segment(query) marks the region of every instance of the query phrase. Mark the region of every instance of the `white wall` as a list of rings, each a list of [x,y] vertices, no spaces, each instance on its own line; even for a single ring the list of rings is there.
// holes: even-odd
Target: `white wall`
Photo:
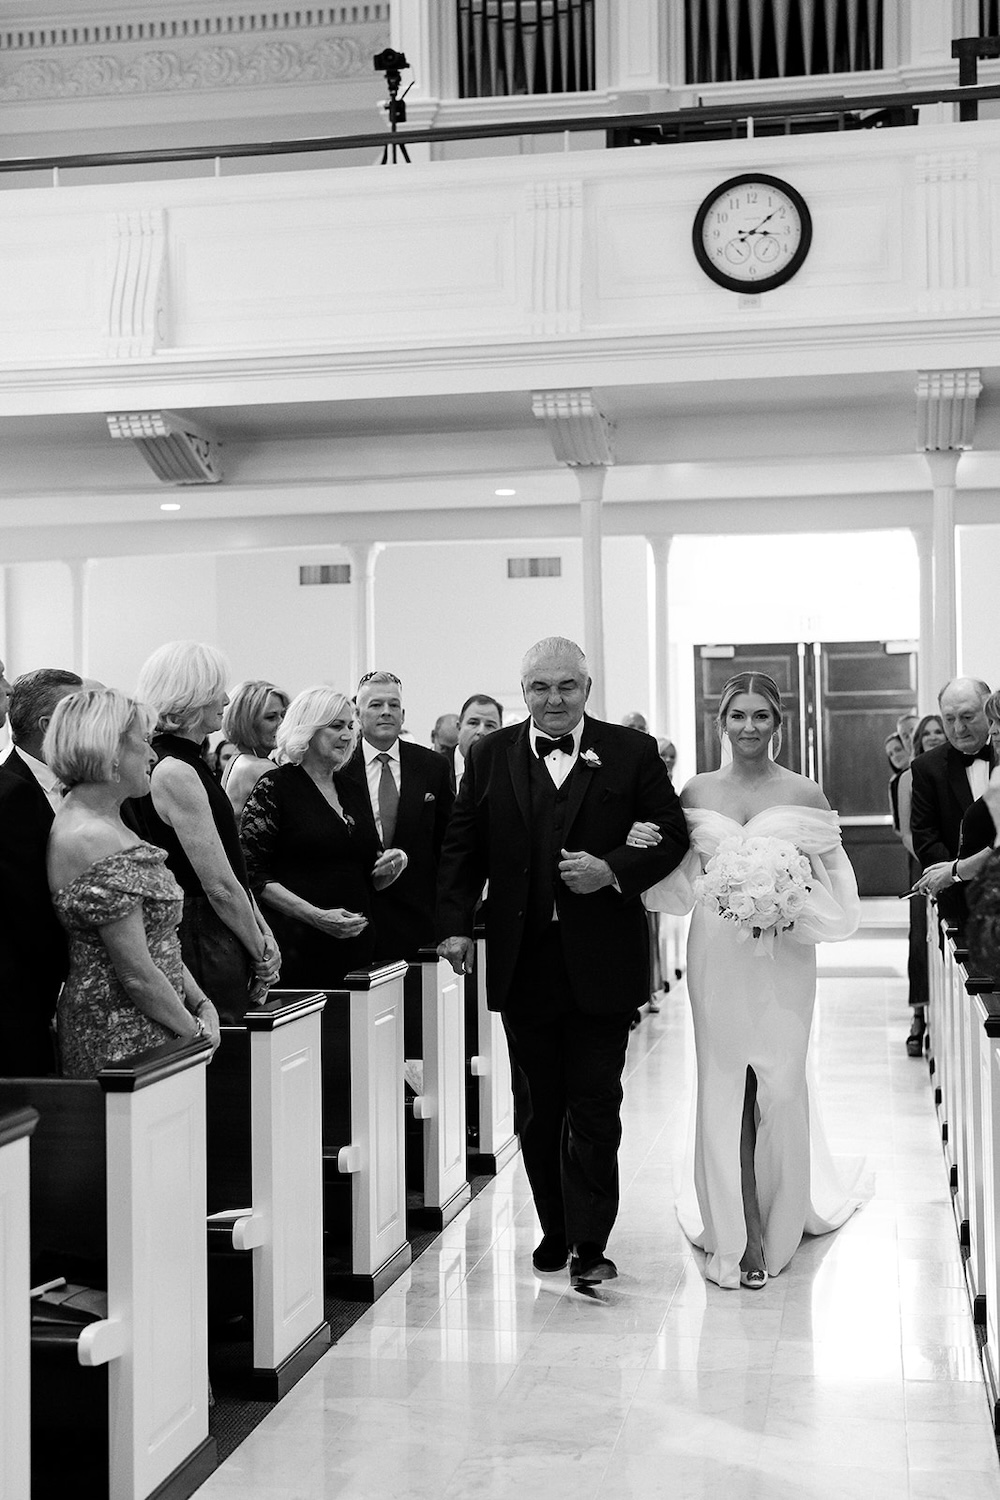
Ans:
[[[998,630],[996,604],[1000,574],[1000,525],[958,528],[958,614],[959,618],[958,667],[960,673],[982,678],[996,688],[1000,685],[1000,634]]]
[[[220,646],[217,630],[216,558],[211,555],[182,555],[176,556],[92,560],[87,573],[88,616],[86,672],[109,685],[132,691],[143,663],[152,650],[170,640],[196,639]]]

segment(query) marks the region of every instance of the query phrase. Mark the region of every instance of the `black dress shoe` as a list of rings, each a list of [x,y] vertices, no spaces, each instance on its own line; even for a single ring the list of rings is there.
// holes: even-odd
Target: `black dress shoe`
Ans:
[[[581,1242],[570,1260],[570,1277],[573,1285],[589,1285],[614,1279],[618,1276],[617,1267],[595,1243]]]
[[[565,1268],[569,1257],[568,1247],[564,1238],[546,1234],[533,1251],[532,1262],[535,1270],[542,1273],[557,1272]]]
[[[923,1011],[914,1013],[910,1031],[906,1039],[906,1050],[908,1055],[912,1057],[919,1057],[923,1055],[926,1023]]]

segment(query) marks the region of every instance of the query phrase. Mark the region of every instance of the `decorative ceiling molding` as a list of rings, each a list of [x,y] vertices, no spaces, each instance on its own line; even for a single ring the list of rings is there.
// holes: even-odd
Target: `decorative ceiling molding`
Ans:
[[[917,397],[917,451],[931,452],[972,449],[977,399],[983,391],[979,369],[923,371],[918,372]]]
[[[534,391],[532,398],[532,410],[535,417],[545,422],[557,461],[572,466],[607,466],[615,463],[611,441],[614,428],[596,406],[591,389],[569,390]]]
[[[110,435],[113,439],[133,441],[156,476],[166,485],[218,484],[223,478],[218,444],[188,419],[169,411],[108,413],[107,422]]]
[[[0,31],[0,102],[112,97],[330,83],[371,73],[371,54],[390,40],[387,4],[326,6],[315,9],[168,19],[20,30],[12,34],[17,44],[8,45],[8,34]]]
[[[202,37],[233,36],[376,24],[388,27],[390,16],[389,0],[374,0],[370,3],[346,3],[301,9],[216,11],[210,15],[163,15],[166,6],[159,6],[160,15],[146,19],[134,15],[126,19],[119,17],[104,20],[69,17],[40,22],[10,20],[0,29],[0,53],[71,47],[88,47],[166,41],[171,42]]]

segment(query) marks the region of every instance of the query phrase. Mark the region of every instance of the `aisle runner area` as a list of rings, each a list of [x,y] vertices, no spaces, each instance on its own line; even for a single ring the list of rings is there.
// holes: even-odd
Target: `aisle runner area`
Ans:
[[[538,1236],[521,1163],[510,1165],[259,1426],[197,1494],[208,1500],[632,1500],[1000,1500],[1000,1471],[967,1301],[925,1064],[905,1056],[905,950],[890,928],[874,928],[852,944],[822,950],[817,1056],[829,1133],[838,1153],[866,1156],[876,1195],[838,1234],[804,1243],[791,1267],[761,1292],[725,1292],[702,1281],[700,1259],[681,1236],[672,1208],[672,1159],[683,1144],[690,1045],[683,986],[632,1035],[626,1088],[622,1212],[609,1251],[619,1262],[621,1278],[589,1297],[569,1290],[565,1276],[536,1278],[529,1257]]]

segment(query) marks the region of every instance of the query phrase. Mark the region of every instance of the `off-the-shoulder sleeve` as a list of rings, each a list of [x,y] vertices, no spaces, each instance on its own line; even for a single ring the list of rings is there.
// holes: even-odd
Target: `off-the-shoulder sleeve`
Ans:
[[[63,907],[74,927],[101,927],[123,919],[142,904],[143,892],[128,882],[117,880],[105,873],[99,873],[96,864],[91,871],[87,871],[73,883],[69,897],[62,902],[56,901],[57,909]]]
[[[274,880],[274,860],[280,829],[281,816],[280,795],[273,773],[266,773],[256,783],[247,801],[240,820],[240,838],[246,861],[249,886],[258,898],[266,885]]]
[[[852,936],[860,924],[861,910],[856,880],[850,861],[839,842],[821,851],[808,850],[813,872],[812,884],[804,909],[795,919],[793,928],[785,935],[794,941],[805,944],[843,940]]]
[[[684,915],[693,909],[695,902],[693,882],[701,873],[701,861],[695,849],[689,848],[679,865],[666,876],[643,893],[642,901],[647,910],[662,912],[674,915]]]

